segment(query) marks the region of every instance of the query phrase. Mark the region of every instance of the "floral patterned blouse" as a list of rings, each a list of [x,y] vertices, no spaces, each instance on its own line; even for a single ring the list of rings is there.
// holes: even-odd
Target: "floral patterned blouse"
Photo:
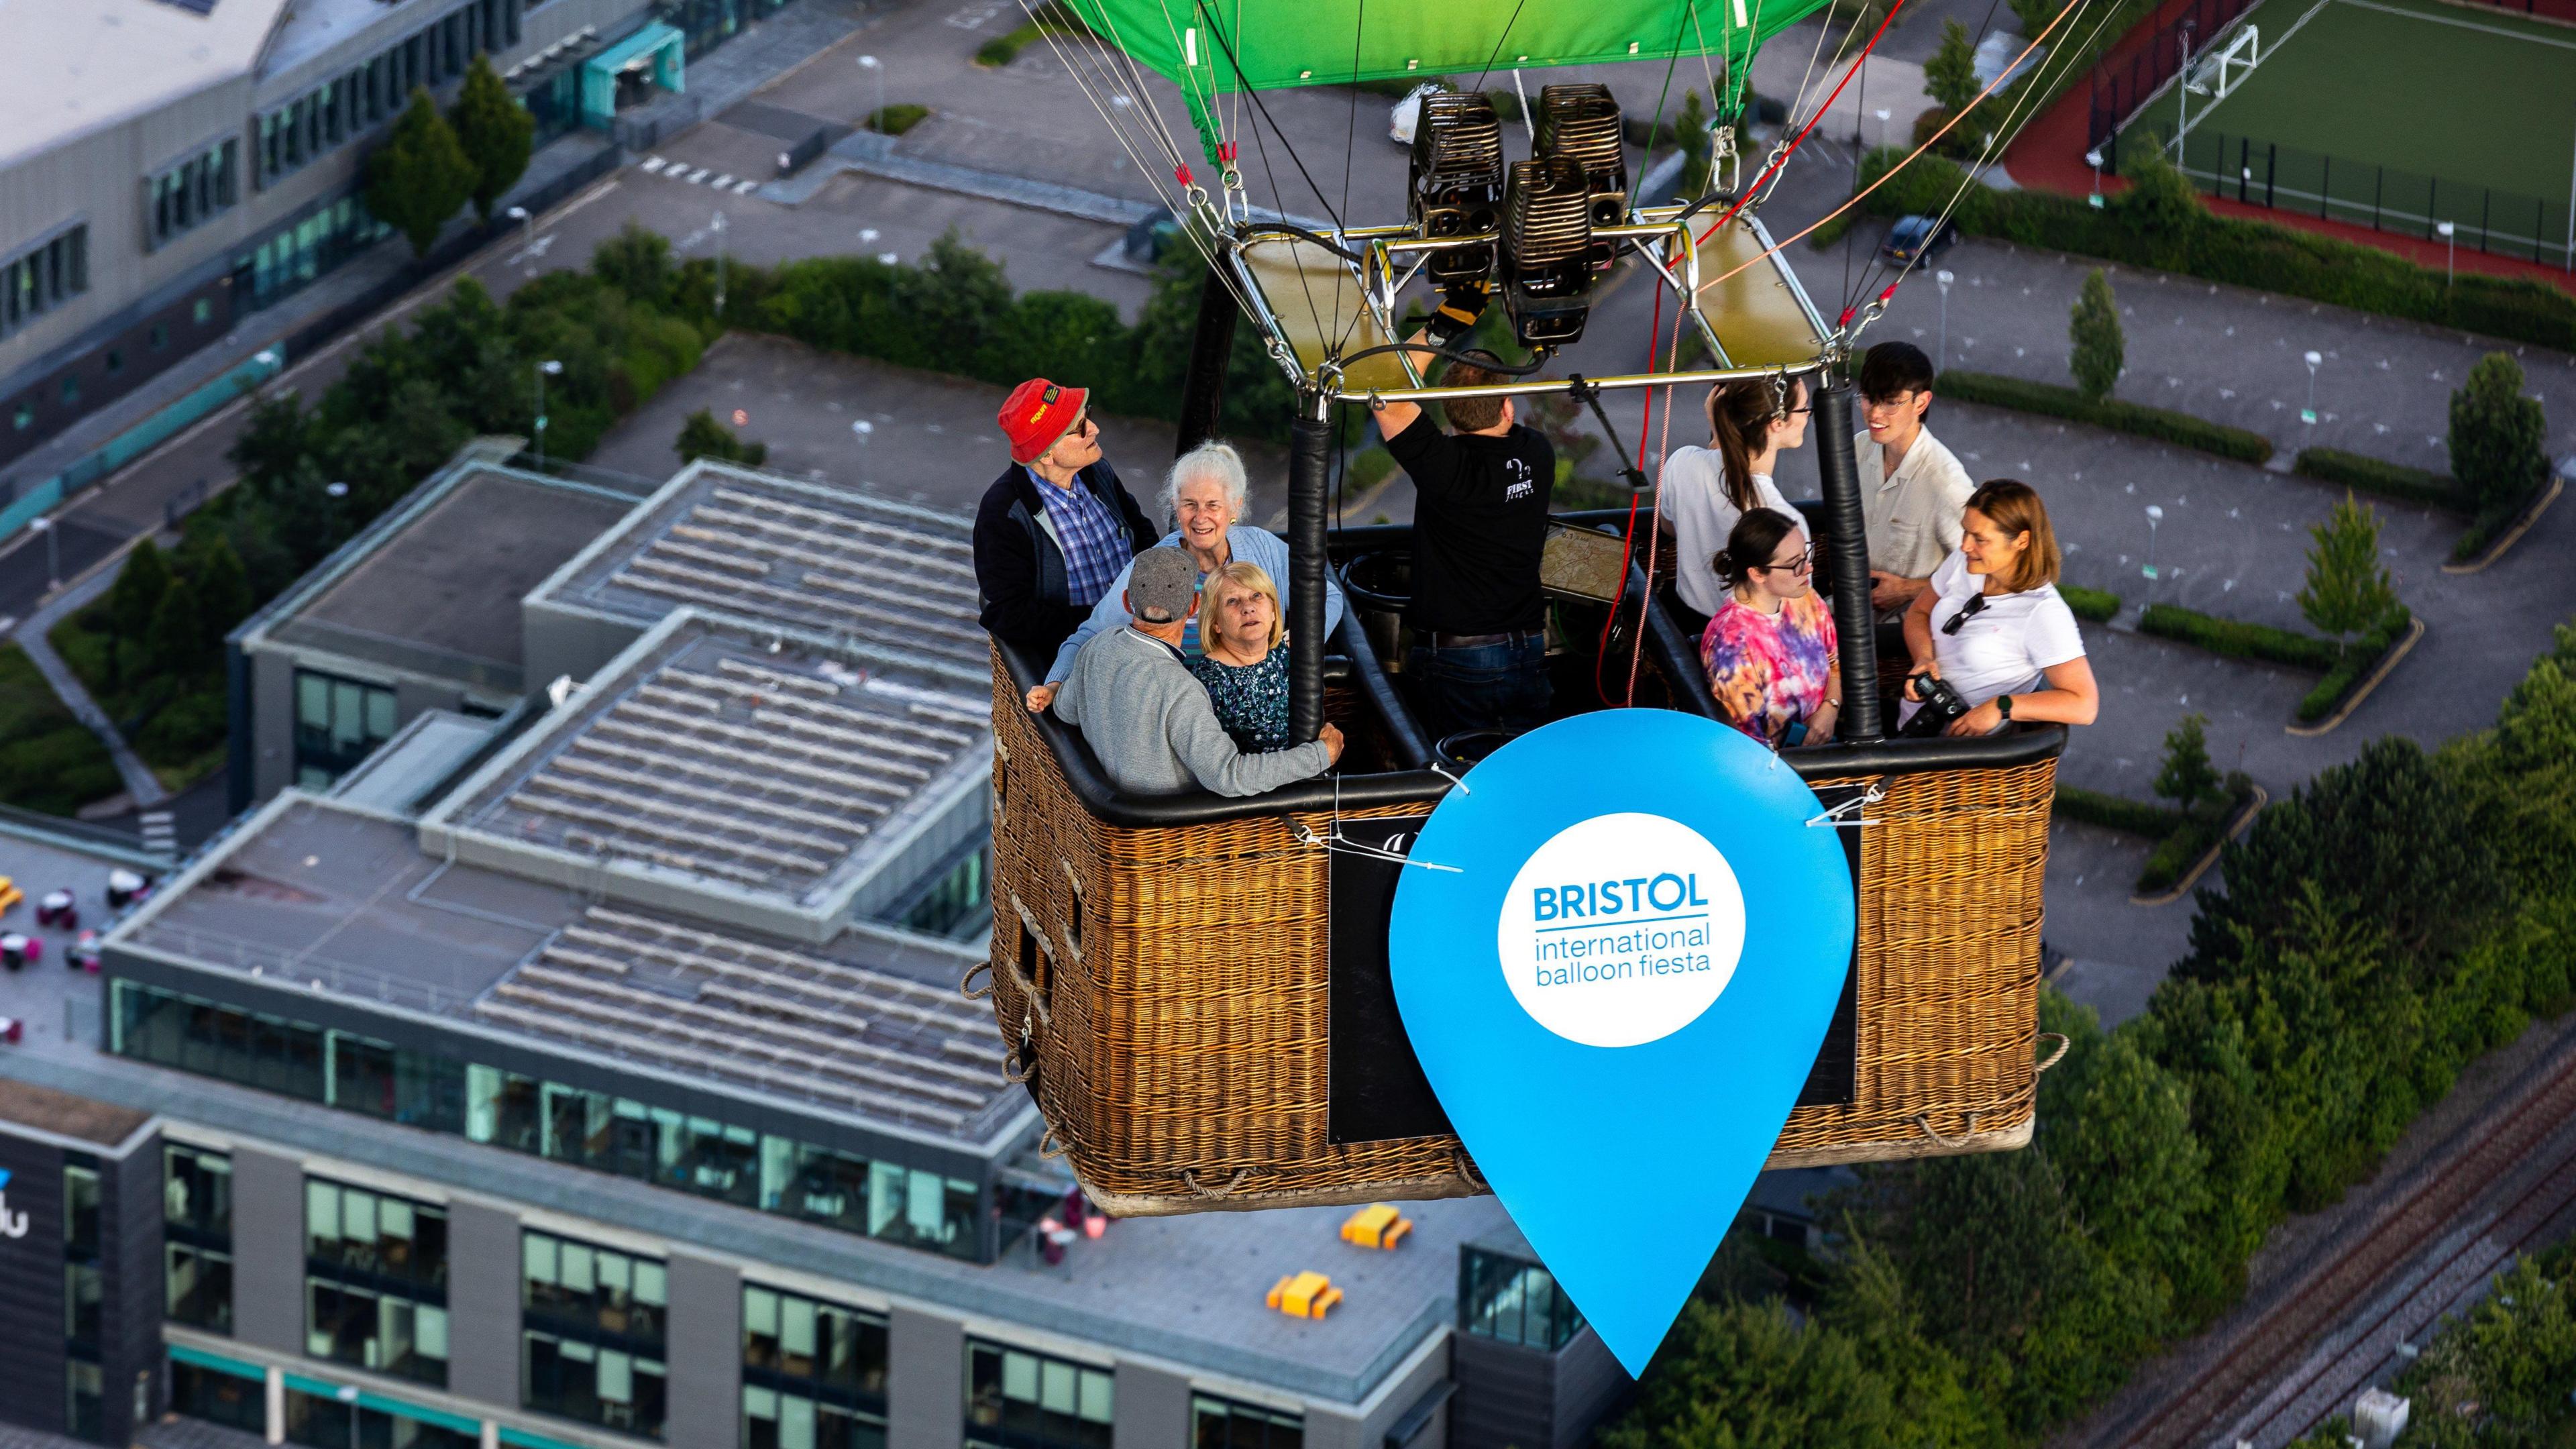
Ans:
[[[1260,662],[1247,666],[1233,666],[1201,653],[1188,659],[1189,668],[1207,689],[1217,717],[1241,751],[1252,754],[1288,748],[1290,727],[1288,649],[1285,643],[1270,649]]]
[[[1836,635],[1831,614],[1816,593],[1785,601],[1777,617],[1740,601],[1731,592],[1702,635],[1701,658],[1720,712],[1741,731],[1768,744],[1779,745],[1792,723],[1812,717],[1825,701],[1836,656]]]

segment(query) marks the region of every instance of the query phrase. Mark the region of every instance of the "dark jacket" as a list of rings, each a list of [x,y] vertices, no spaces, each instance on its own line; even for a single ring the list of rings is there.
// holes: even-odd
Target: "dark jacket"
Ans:
[[[980,503],[973,533],[973,550],[980,597],[980,623],[991,633],[1021,650],[1042,671],[1060,646],[1088,616],[1092,604],[1071,601],[1064,557],[1034,480],[1026,469],[1014,463],[992,484]],[[1153,545],[1159,536],[1105,457],[1077,473],[1076,483],[1110,505],[1127,557]]]

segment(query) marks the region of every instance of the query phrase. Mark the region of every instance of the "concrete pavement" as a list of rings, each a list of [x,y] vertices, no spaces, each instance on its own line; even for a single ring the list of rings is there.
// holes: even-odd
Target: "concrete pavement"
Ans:
[[[100,597],[111,587],[123,564],[121,558],[114,567],[100,568],[56,594],[17,628],[13,637],[76,718],[103,741],[127,790],[138,808],[153,808],[171,798],[150,767],[143,762],[51,644],[48,635],[55,625]]]

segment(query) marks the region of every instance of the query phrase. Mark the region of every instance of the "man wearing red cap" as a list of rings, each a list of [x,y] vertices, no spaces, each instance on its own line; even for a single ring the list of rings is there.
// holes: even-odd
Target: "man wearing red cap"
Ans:
[[[1157,534],[1103,455],[1097,425],[1087,415],[1088,391],[1037,378],[1015,387],[997,416],[1014,461],[991,485],[980,504],[972,538],[981,601],[980,622],[991,634],[1020,650],[1041,671],[1137,553],[1155,543]]]

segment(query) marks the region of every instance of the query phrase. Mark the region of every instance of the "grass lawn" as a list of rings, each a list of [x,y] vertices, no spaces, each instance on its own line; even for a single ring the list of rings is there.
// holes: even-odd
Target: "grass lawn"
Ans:
[[[2249,18],[2259,29],[2264,59],[2222,99],[2194,94],[2187,168],[2204,179],[2218,173],[2230,197],[2250,167],[2250,200],[2260,201],[2268,181],[2283,208],[2327,214],[2364,224],[2384,212],[2388,229],[2427,231],[2436,218],[2521,239],[2534,231],[2553,253],[2563,246],[2576,142],[2576,29],[2540,23],[2504,10],[2477,9],[2430,0],[2269,0]],[[2177,93],[2169,89],[2131,130],[2170,136],[2175,125]]]
[[[53,646],[167,790],[181,791],[223,763],[226,752],[226,704],[221,675],[177,680],[152,673],[130,648],[121,680],[111,688],[105,606],[100,603],[64,619],[48,636]]]
[[[74,718],[24,652],[13,643],[0,646],[0,803],[70,817],[82,806],[119,793],[123,784],[104,744]]]

